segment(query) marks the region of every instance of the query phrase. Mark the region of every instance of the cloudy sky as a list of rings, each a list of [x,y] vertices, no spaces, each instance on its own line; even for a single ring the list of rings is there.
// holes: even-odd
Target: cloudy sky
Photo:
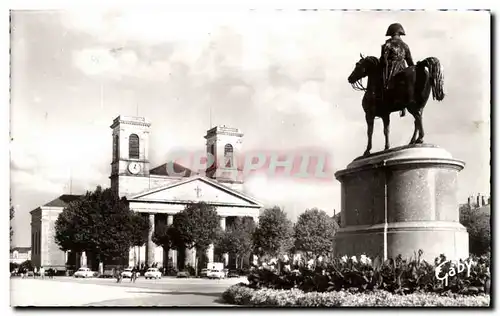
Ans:
[[[490,66],[490,16],[483,12],[269,12],[216,13],[212,12],[112,11],[82,10],[75,12],[41,11],[17,11],[12,14],[11,59],[11,175],[13,203],[16,207],[14,245],[29,246],[30,211],[64,193],[70,193],[70,173],[73,193],[82,193],[98,185],[109,186],[111,152],[111,122],[118,114],[146,116],[152,122],[150,160],[153,167],[166,161],[174,148],[203,150],[205,142],[203,137],[210,126],[209,108],[212,114],[212,123],[240,128],[244,133],[244,150],[285,150],[306,147],[322,148],[332,155],[334,170],[341,169],[364,151],[366,128],[361,103],[362,93],[354,91],[346,80],[361,54],[378,56],[388,24],[402,22],[407,34],[404,39],[410,47],[415,61],[436,55],[444,68],[446,99],[440,103],[430,100],[424,113],[426,142],[442,146],[467,164],[459,176],[459,199],[464,200],[471,194],[489,194]],[[318,207],[330,213],[340,208],[340,187],[337,181],[298,181],[260,176],[247,180],[245,191],[267,204],[282,205],[292,219],[307,208]],[[413,117],[408,114],[404,119],[393,113],[391,125],[391,146],[405,145],[413,133]],[[382,123],[376,120],[373,151],[383,149]]]

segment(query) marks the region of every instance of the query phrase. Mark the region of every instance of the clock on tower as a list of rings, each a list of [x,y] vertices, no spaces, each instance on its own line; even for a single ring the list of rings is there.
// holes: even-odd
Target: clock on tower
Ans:
[[[128,169],[130,173],[135,175],[139,173],[141,171],[141,167],[140,163],[136,162],[132,162],[128,164]]]

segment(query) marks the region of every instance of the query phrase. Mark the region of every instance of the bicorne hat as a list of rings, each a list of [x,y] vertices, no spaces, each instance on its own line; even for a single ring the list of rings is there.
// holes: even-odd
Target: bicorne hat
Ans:
[[[404,30],[401,24],[397,23],[392,23],[388,28],[386,34],[386,36],[401,35],[406,35]]]

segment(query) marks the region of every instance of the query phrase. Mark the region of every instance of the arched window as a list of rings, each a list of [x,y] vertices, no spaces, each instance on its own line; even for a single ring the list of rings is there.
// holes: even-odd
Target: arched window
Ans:
[[[117,161],[119,158],[119,139],[118,135],[115,135],[113,138],[113,161]]]
[[[129,158],[132,159],[139,159],[139,137],[135,134],[131,134],[129,137]]]
[[[230,144],[226,144],[224,148],[224,155],[225,167],[232,167],[233,163],[233,146]]]

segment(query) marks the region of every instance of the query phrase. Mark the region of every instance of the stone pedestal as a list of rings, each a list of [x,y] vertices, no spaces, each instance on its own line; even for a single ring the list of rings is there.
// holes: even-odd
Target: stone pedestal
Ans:
[[[339,256],[346,255],[350,256],[365,254],[371,257],[394,258],[399,254],[409,259],[420,249],[424,250],[423,259],[433,262],[434,258],[443,253],[450,259],[464,258],[468,257],[468,232],[459,222],[459,205],[457,199],[457,174],[464,166],[463,162],[453,159],[447,151],[436,146],[424,144],[396,148],[356,159],[343,170],[338,171],[335,176],[341,183],[342,212],[341,217],[341,227],[336,235],[335,255]]]

